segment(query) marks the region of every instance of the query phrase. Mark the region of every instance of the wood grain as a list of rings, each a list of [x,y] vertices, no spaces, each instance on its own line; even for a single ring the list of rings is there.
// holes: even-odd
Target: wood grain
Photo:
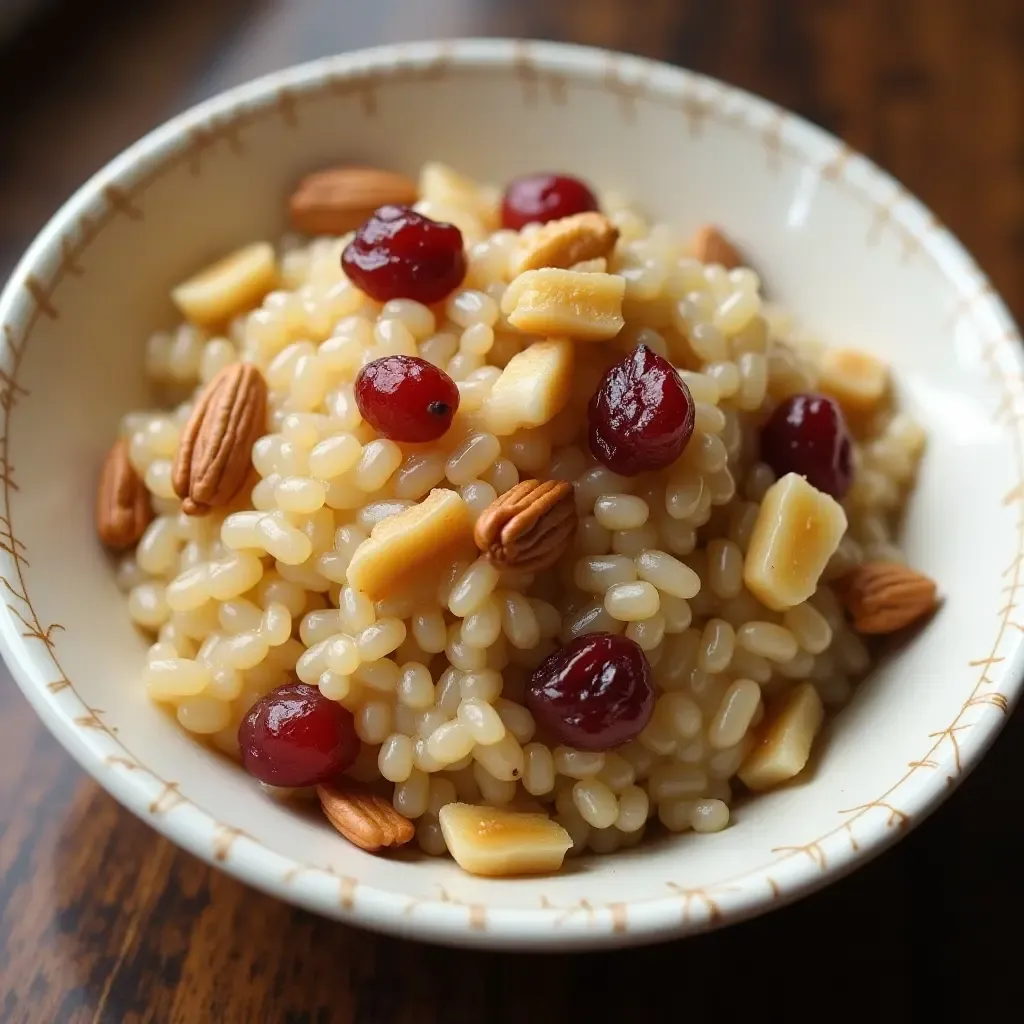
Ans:
[[[1024,723],[1017,713],[983,765],[939,813],[890,853],[813,900],[726,932],[646,950],[563,958],[450,952],[357,932],[262,897],[179,851],[115,804],[73,765],[4,676],[0,709],[0,1020],[14,1024],[174,1022],[487,1022],[674,1019],[722,1010],[772,1019],[804,1009],[863,1008],[879,1021],[938,1016],[979,1019],[999,1003],[1013,949],[994,934],[1015,935],[1023,903]],[[68,4],[0,63],[0,200],[0,269],[9,265],[61,199],[122,146],[181,107],[231,83],[288,63],[369,43],[444,35],[492,34],[575,40],[670,59],[770,97],[821,124],[876,159],[929,205],[969,246],[1022,321],[1024,314],[1024,4],[1015,0],[742,0],[350,0],[183,0],[155,5],[98,0]]]

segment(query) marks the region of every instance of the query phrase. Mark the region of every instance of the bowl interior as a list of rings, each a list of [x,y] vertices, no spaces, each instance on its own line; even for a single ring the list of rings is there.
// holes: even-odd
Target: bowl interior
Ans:
[[[1020,363],[1015,330],[979,273],[939,224],[898,186],[823,134],[763,103],[708,81],[642,61],[560,47],[468,43],[381,51],[324,62],[236,91],[163,128],[106,169],[57,216],[20,267],[3,298],[3,474],[2,629],[7,658],[45,721],[106,787],[178,842],[286,898],[383,928],[456,941],[519,944],[627,941],[706,926],[792,897],[895,837],[943,795],[992,738],[1017,688],[1021,629],[1014,620],[1024,549]],[[325,823],[274,804],[233,765],[198,746],[147,699],[139,680],[145,643],[131,627],[108,561],[95,542],[91,508],[97,469],[123,411],[144,405],[143,344],[150,331],[175,322],[167,293],[178,280],[235,245],[282,234],[287,190],[301,173],[336,161],[365,161],[414,173],[425,159],[439,159],[474,176],[496,182],[539,167],[565,169],[636,198],[652,214],[686,232],[708,221],[723,225],[744,247],[772,294],[829,343],[864,347],[892,361],[903,401],[929,430],[929,447],[906,519],[904,542],[910,562],[938,580],[946,601],[931,626],[885,660],[835,719],[809,778],[736,808],[733,825],[719,835],[671,837],[612,857],[583,860],[550,879],[487,881],[466,876],[449,860],[371,857],[342,842]]]

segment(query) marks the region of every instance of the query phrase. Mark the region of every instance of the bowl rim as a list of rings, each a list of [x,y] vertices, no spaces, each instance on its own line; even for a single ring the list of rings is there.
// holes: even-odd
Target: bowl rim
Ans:
[[[711,929],[784,905],[835,880],[882,852],[935,808],[972,769],[997,736],[1020,692],[1024,666],[1024,643],[1016,642],[988,711],[958,740],[959,716],[935,743],[950,743],[955,771],[932,771],[902,795],[899,810],[885,799],[915,773],[913,768],[883,796],[857,812],[881,811],[869,835],[852,843],[843,823],[817,841],[780,851],[774,860],[698,890],[675,886],[666,896],[619,903],[581,901],[581,906],[521,908],[462,904],[446,896],[409,902],[409,897],[279,855],[183,798],[173,804],[174,813],[160,813],[156,785],[171,786],[147,770],[110,763],[110,743],[120,743],[106,726],[83,728],[68,708],[93,716],[61,669],[51,640],[21,616],[13,589],[0,604],[0,649],[25,696],[53,734],[87,772],[129,810],[188,851],[246,883],[286,901],[363,927],[443,944],[518,949],[578,949],[646,943]],[[673,103],[693,126],[702,117],[760,132],[767,146],[812,166],[830,182],[843,183],[883,211],[887,224],[933,261],[957,298],[957,315],[985,322],[992,341],[985,357],[1010,398],[1024,400],[1024,355],[1019,332],[1003,302],[963,247],[920,202],[886,173],[823,130],[768,101],[714,79],[656,61],[590,47],[506,39],[469,39],[380,46],[323,58],[278,71],[227,90],[170,119],[114,158],[74,193],[36,237],[0,294],[0,363],[15,369],[1,377],[10,395],[28,332],[47,306],[38,281],[67,257],[61,250],[71,230],[84,231],[84,216],[99,211],[108,220],[124,210],[125,191],[142,187],[188,155],[189,144],[217,138],[229,122],[278,114],[286,119],[295,100],[340,85],[353,89],[412,75],[439,76],[451,70],[515,71],[528,98],[544,81],[554,90],[567,81],[613,91],[627,104],[643,100]],[[15,574],[26,594],[16,542],[0,544],[0,571]],[[1017,417],[1011,431],[1024,481],[1024,429]],[[0,453],[6,466],[6,441],[13,402],[6,399]],[[57,683],[48,682],[39,656],[42,646],[58,675]],[[1010,620],[1006,613],[989,661],[999,652]],[[979,682],[961,712],[975,703],[988,666],[982,664]],[[7,485],[0,492],[10,535]],[[1024,558],[1024,532],[1016,565]]]

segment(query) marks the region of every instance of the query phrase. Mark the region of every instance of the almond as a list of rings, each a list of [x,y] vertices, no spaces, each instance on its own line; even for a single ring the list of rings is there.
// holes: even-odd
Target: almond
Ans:
[[[534,573],[551,567],[565,551],[575,534],[577,519],[573,487],[568,482],[527,480],[521,482],[499,497],[482,513],[475,526],[474,539],[491,564],[500,570],[513,569]]]
[[[841,583],[839,588],[855,629],[862,634],[889,634],[906,627],[933,611],[938,604],[936,583],[928,577],[902,564],[886,562],[868,562],[854,569]]]
[[[704,264],[719,264],[730,270],[743,265],[745,261],[739,251],[715,225],[705,225],[696,232],[691,241],[691,249],[694,256]]]
[[[528,270],[546,267],[569,268],[578,263],[607,257],[614,248],[620,232],[607,217],[597,212],[584,212],[547,223],[534,233],[523,239],[512,261],[512,271],[515,276]]]
[[[242,489],[250,473],[252,446],[265,430],[267,385],[259,371],[253,365],[240,363],[227,366],[211,380],[199,397],[181,437],[172,472],[172,481],[175,492],[182,500],[183,511],[188,515],[207,515],[213,508],[227,506]]]
[[[338,832],[355,845],[366,851],[375,852],[383,848],[401,846],[413,839],[416,830],[413,823],[398,812],[390,802],[348,779],[338,784],[322,784],[315,787],[324,813]]]
[[[95,511],[97,532],[102,543],[113,550],[123,550],[136,544],[153,518],[150,496],[143,481],[129,461],[127,442],[121,437],[110,449],[103,464],[97,494]]]
[[[411,205],[417,200],[417,187],[414,181],[402,174],[377,168],[355,166],[326,169],[309,175],[300,181],[289,202],[292,226],[298,231],[312,235],[343,235],[361,226],[379,207],[387,205]]]

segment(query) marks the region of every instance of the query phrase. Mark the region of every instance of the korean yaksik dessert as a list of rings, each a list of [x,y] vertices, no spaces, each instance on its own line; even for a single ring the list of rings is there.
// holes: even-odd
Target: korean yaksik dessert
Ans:
[[[418,180],[365,166],[327,169],[300,181],[289,203],[295,236],[238,250],[174,290],[183,325],[149,339],[147,362],[159,409],[129,414],[103,468],[97,503],[98,535],[115,552],[132,619],[152,637],[142,682],[188,731],[230,755],[275,794],[316,795],[337,831],[368,851],[416,841],[427,854],[451,853],[466,871],[493,875],[557,870],[567,852],[607,853],[639,842],[648,828],[712,833],[728,826],[734,796],[787,783],[804,769],[828,708],[840,706],[872,662],[864,636],[897,632],[935,606],[936,585],[905,565],[893,538],[925,443],[922,430],[895,406],[888,367],[871,354],[815,345],[762,300],[760,280],[716,227],[686,239],[572,176],[534,173],[495,190],[428,163]]]

